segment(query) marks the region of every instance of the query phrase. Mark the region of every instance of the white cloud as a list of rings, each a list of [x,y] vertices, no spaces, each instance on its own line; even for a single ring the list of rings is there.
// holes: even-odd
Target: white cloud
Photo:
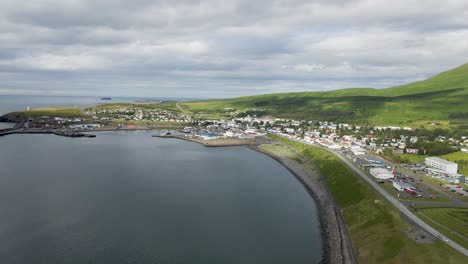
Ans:
[[[46,87],[60,91],[84,91],[97,94],[115,92],[121,95],[175,96],[204,97],[242,95],[263,92],[278,92],[327,89],[346,87],[381,87],[413,81],[468,62],[468,2],[464,0],[433,1],[429,0],[321,0],[317,1],[295,0],[235,0],[231,1],[211,0],[198,1],[180,0],[169,1],[135,0],[131,1],[119,0],[27,1],[18,6],[17,1],[0,0],[0,89],[0,93],[17,89],[34,91]]]
[[[40,55],[23,57],[13,59],[15,60],[0,61],[0,65],[5,66],[9,65],[27,69],[47,70],[54,71],[68,71],[91,70],[109,68],[111,64],[104,60],[87,54],[65,55],[45,54]]]

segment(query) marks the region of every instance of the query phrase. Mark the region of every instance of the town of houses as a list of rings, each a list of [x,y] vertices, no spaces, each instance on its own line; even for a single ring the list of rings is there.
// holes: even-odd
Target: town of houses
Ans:
[[[85,111],[85,114],[92,115],[94,120],[99,120],[109,121],[115,119],[130,121],[156,121],[163,122],[186,123],[190,120],[183,114],[176,111],[172,111],[163,109],[149,109],[143,108],[125,107],[115,109],[99,108],[92,108]]]
[[[268,133],[304,143],[318,145],[334,151],[346,151],[356,158],[370,153],[381,154],[386,150],[396,154],[421,154],[421,149],[408,147],[420,141],[428,141],[427,137],[412,135],[414,130],[408,127],[386,126],[364,127],[347,124],[336,124],[329,122],[302,121],[285,119],[260,118],[247,116],[242,118],[235,118],[229,121],[221,120],[211,120],[199,121],[196,125],[206,128],[205,133],[200,133],[195,135],[207,140],[216,138],[237,137],[242,138],[260,136]],[[427,157],[424,164],[415,165],[411,168],[416,168],[427,173],[427,175],[445,180],[449,182],[466,182],[465,177],[457,172],[453,167],[458,164],[438,158]],[[459,150],[468,154],[468,137],[453,138],[439,135],[433,141],[443,142],[452,147],[454,152]],[[448,164],[453,168],[451,170],[442,169],[434,164]],[[432,162],[432,159],[437,159],[437,163]]]
[[[384,126],[367,127],[341,123],[312,121],[250,116],[236,117],[229,120],[193,120],[177,110],[125,107],[120,108],[89,108],[84,112],[91,118],[68,118],[45,116],[37,118],[32,125],[56,128],[87,129],[93,129],[121,121],[149,121],[179,124],[187,127],[182,131],[187,136],[193,136],[208,140],[220,138],[252,138],[265,135],[269,133],[305,143],[318,145],[335,151],[347,150],[355,156],[364,155],[369,152],[381,154],[386,150],[398,154],[404,153],[415,154],[422,154],[421,149],[410,147],[420,141],[428,141],[427,137],[416,135],[410,127]],[[448,137],[444,135],[439,135],[432,140],[437,141],[450,145],[453,149],[468,153],[468,136],[463,136],[458,138]]]

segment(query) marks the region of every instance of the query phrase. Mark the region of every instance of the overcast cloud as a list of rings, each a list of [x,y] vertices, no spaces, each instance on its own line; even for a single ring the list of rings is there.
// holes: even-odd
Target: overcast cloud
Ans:
[[[0,94],[38,94],[116,96],[183,97],[195,98],[226,97],[264,93],[323,90],[352,87],[370,87],[381,88],[423,79],[439,72],[468,62],[468,0],[289,0],[285,1],[265,0],[196,1],[182,0],[153,1],[147,0],[52,0],[38,1],[0,0]]]

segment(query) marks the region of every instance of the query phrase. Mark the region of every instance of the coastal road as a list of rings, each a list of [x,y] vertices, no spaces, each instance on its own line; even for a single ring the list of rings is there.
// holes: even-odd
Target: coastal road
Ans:
[[[334,154],[341,160],[351,169],[358,175],[361,177],[387,200],[400,210],[400,212],[404,214],[416,224],[427,232],[431,234],[435,237],[441,240],[451,247],[458,251],[468,257],[468,250],[462,246],[450,240],[444,240],[445,236],[430,226],[425,222],[412,213],[407,207],[378,185],[378,183],[374,181],[370,178],[362,171],[358,168],[349,160],[336,151],[329,151]],[[301,143],[308,144],[299,140],[293,140]]]
[[[334,151],[330,151],[338,157],[350,168],[357,174],[363,178],[367,182],[385,198],[396,207],[404,214],[410,219],[423,229],[429,233],[445,242],[445,243],[466,256],[468,256],[468,250],[456,243],[450,240],[445,240],[443,239],[445,236],[430,226],[411,212],[408,208],[390,194],[388,193],[382,188],[376,182],[371,179],[362,171],[358,168],[356,168],[352,162],[344,157],[340,154]]]

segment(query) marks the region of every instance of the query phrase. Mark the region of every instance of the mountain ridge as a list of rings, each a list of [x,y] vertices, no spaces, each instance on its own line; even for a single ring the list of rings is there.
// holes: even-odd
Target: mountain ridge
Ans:
[[[201,118],[211,117],[216,118],[229,117],[234,110],[260,116],[269,115],[280,118],[341,122],[377,125],[405,125],[413,127],[424,127],[437,122],[443,128],[468,129],[468,67],[467,63],[453,69],[442,72],[424,80],[411,83],[382,89],[366,88],[350,88],[321,92],[309,92],[277,93],[231,98],[190,101],[182,103],[185,108]]]

